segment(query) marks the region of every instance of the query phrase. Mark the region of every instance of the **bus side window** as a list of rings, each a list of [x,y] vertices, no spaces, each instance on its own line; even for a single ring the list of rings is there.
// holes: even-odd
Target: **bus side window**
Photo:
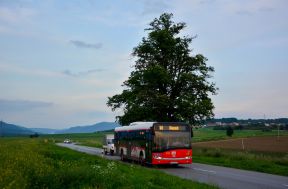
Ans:
[[[128,140],[128,132],[124,131],[123,134],[123,140]]]

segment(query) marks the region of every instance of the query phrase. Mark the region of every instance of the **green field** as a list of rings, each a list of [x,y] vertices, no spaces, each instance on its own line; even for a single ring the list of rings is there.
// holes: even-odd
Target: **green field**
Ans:
[[[67,138],[80,145],[102,148],[102,140],[104,135],[108,133],[114,133],[112,132],[99,132],[95,133],[90,133],[72,134],[62,134],[48,135],[44,135],[40,136],[40,138],[47,139],[52,142],[57,143],[62,142]]]
[[[288,146],[287,149],[287,153],[256,152],[235,150],[203,148],[194,146],[193,149],[193,162],[203,163],[216,165],[236,168],[256,171],[268,173],[288,176]],[[226,130],[214,130],[211,128],[201,128],[194,131],[193,143],[218,140],[240,138],[246,137],[265,136],[277,136],[277,131],[268,132],[264,132],[260,130],[235,130],[233,137],[226,137]],[[78,143],[84,145],[98,147],[102,147],[102,138],[105,133],[99,132],[100,133],[86,134],[80,134],[58,135],[49,135],[44,137],[49,137],[49,141],[53,139],[61,143],[65,138],[69,138]],[[288,131],[280,131],[280,135],[288,135]]]
[[[145,188],[184,188],[216,188],[216,187],[198,183],[168,175],[160,171],[147,168],[132,164],[124,164],[121,162],[107,160],[97,156],[93,156],[56,146],[51,140],[41,138],[37,139],[23,138],[0,138],[0,188],[11,189],[24,189],[49,188],[58,189],[81,188],[86,189],[95,188],[100,189],[111,188],[138,188],[140,189]],[[57,139],[59,139],[63,136],[58,136]]]
[[[202,128],[193,130],[194,134],[194,136],[192,139],[192,143],[194,143],[206,141],[210,141],[228,139],[259,136],[277,136],[278,132],[274,130],[270,132],[264,132],[260,130],[235,130],[233,136],[231,137],[226,136],[226,131],[224,130],[214,130],[211,128]],[[59,142],[63,142],[65,138],[69,138],[70,139],[78,144],[83,145],[94,147],[102,147],[102,141],[104,134],[109,133],[114,133],[111,131],[109,132],[85,133],[86,134],[68,134],[46,135],[40,137],[42,138],[46,138],[52,141]],[[280,135],[288,135],[288,131],[280,131]]]
[[[234,130],[234,133],[232,137],[228,137],[226,134],[226,130],[213,130],[213,128],[201,128],[199,129],[193,129],[194,135],[193,139],[193,143],[196,142],[208,141],[219,140],[227,139],[240,138],[246,137],[263,136],[277,136],[278,132],[277,130],[274,130],[270,132],[264,132],[260,130]],[[280,130],[279,134],[280,136],[284,135],[288,135],[288,132],[286,131]]]
[[[288,146],[287,149],[287,153],[256,152],[235,150],[203,148],[194,146],[193,149],[193,162],[203,163],[216,165],[236,168],[256,171],[287,176],[288,174],[287,169],[288,171]],[[278,132],[276,131],[268,132],[264,132],[260,130],[235,130],[233,137],[226,137],[226,130],[214,130],[211,128],[202,128],[194,130],[194,136],[192,140],[194,144],[198,142],[219,140],[228,139],[241,138],[245,137],[266,136],[277,136]],[[77,143],[81,145],[96,147],[102,147],[102,138],[106,132],[98,132],[100,133],[80,134],[73,134],[51,135],[41,136],[44,140],[46,137],[49,141],[62,142],[66,137]],[[280,131],[280,136],[288,135],[288,131]]]

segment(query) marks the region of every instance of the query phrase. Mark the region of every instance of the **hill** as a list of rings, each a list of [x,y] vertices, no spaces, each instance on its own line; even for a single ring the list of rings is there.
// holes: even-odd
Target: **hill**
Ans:
[[[55,134],[60,131],[57,129],[43,128],[28,128],[31,130],[37,133],[42,134]]]
[[[12,124],[7,123],[2,121],[0,121],[0,136],[13,136],[30,135],[35,133],[35,132],[31,130],[24,127]]]
[[[93,125],[83,126],[78,126],[72,127],[68,129],[60,130],[56,132],[57,134],[74,133],[90,133],[100,131],[111,130],[115,128],[116,127],[120,126],[120,125],[114,122],[101,122]]]

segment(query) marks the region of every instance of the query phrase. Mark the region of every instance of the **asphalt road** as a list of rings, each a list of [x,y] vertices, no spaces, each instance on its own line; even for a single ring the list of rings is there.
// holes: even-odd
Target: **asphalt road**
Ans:
[[[155,168],[161,170],[169,174],[178,176],[187,179],[200,182],[218,186],[225,189],[288,189],[288,177],[255,172],[223,167],[209,165],[196,163],[192,163],[191,165],[183,165],[176,167],[167,167]],[[69,144],[60,143],[56,145],[58,145],[89,154],[101,156],[111,160],[120,160],[120,156],[106,156],[102,154],[102,149],[90,147],[81,146],[73,144]]]

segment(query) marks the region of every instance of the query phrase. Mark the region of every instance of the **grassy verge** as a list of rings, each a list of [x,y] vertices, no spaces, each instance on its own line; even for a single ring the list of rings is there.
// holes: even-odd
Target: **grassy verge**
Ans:
[[[216,149],[193,147],[193,161],[195,162],[215,165],[229,167],[255,171],[286,176],[288,176],[288,153],[279,153],[249,152],[245,152],[232,150]]]
[[[8,139],[0,139],[0,188],[22,189],[45,188],[61,189],[66,188],[129,188],[176,188],[217,188],[215,187],[198,183],[168,175],[159,171],[145,168],[133,165],[126,165],[119,162],[109,161],[96,156],[92,156],[56,146],[48,140],[38,139],[20,139],[10,138]]]

